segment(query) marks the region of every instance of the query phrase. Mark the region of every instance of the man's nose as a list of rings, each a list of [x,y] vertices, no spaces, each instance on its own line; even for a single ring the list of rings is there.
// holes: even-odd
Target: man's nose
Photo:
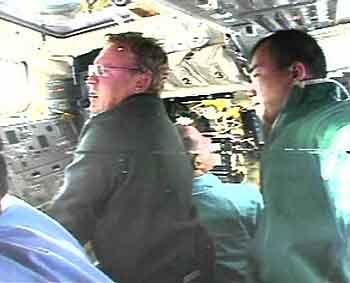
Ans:
[[[90,74],[92,75],[88,75],[85,81],[87,84],[96,84],[98,81],[98,77],[94,74]]]
[[[257,80],[256,77],[255,77],[251,74],[249,74],[249,79],[250,87],[252,90],[256,89]]]
[[[96,91],[96,87],[98,83],[98,77],[94,75],[90,75],[86,78],[85,82],[87,86],[90,93],[94,92]]]

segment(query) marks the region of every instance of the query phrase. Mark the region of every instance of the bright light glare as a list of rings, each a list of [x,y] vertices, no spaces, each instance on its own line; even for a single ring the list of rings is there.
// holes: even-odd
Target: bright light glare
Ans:
[[[348,0],[338,0],[337,3],[337,7],[336,18],[337,22],[346,20],[350,20],[350,1]]]
[[[350,219],[350,203],[348,199],[350,192],[350,176],[348,173],[350,161],[350,154],[348,153],[350,149],[349,145],[350,135],[350,126],[346,126],[337,133],[333,140],[332,145],[332,151],[325,151],[321,156],[321,168],[322,176],[327,183],[330,196],[334,201],[337,205],[337,209],[336,213],[340,213],[343,215],[338,215],[345,218],[349,223]]]
[[[350,69],[350,58],[348,55],[350,48],[350,24],[344,24],[342,25],[338,25],[334,27],[328,29],[324,29],[324,31],[317,31],[311,34],[317,39],[325,54],[327,63],[327,70],[330,72],[334,72],[339,70],[344,71]]]
[[[29,89],[27,81],[25,65],[22,63],[17,63],[5,61],[0,60],[0,78],[1,94],[3,98],[0,105],[0,115],[10,115],[24,110],[29,102]]]
[[[318,16],[320,21],[325,22],[328,20],[329,20],[328,15],[328,4],[327,0],[325,0],[317,2],[316,8],[317,6]]]

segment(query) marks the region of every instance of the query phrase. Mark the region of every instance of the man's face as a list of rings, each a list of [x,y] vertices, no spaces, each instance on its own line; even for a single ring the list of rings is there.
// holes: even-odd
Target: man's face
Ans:
[[[289,96],[294,83],[294,78],[289,68],[281,69],[276,63],[274,57],[270,54],[269,43],[265,42],[258,48],[252,58],[250,67],[251,71],[251,75],[252,87],[258,98],[258,100],[262,100],[267,111],[270,108],[279,108],[281,104],[285,101],[285,98]]]
[[[196,148],[195,152],[197,155],[197,161],[201,163],[202,171],[206,172],[212,169],[215,165],[215,159],[213,154],[211,151],[211,139],[202,135],[196,128],[189,126],[188,126],[186,131],[188,132],[186,133],[189,137],[194,143]]]
[[[93,66],[89,68],[89,75],[88,80],[89,88],[90,108],[91,112],[96,113],[103,112],[115,107],[117,105],[125,98],[137,92],[137,82],[141,73],[138,71],[140,67],[137,65],[135,56],[126,45],[114,43],[108,46],[102,50],[95,60]]]

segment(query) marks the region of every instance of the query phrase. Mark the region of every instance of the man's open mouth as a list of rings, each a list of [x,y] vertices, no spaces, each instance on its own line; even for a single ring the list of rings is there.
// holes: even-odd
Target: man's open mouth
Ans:
[[[88,97],[93,99],[98,98],[98,95],[95,93],[89,93]]]

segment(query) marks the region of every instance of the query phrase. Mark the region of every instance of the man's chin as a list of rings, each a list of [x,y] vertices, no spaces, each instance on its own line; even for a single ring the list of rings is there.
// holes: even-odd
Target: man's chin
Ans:
[[[97,106],[93,105],[93,103],[91,103],[89,109],[89,110],[92,114],[96,114],[100,112]]]

